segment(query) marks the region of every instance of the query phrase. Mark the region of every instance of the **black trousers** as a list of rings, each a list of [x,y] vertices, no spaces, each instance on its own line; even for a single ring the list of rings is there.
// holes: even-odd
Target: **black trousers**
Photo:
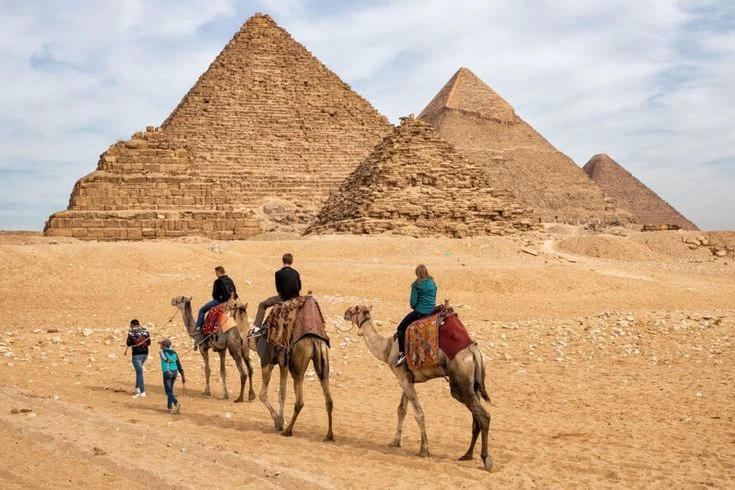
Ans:
[[[399,346],[399,350],[401,353],[405,353],[405,334],[406,330],[411,323],[425,316],[426,316],[415,311],[411,311],[410,313],[406,315],[402,321],[399,324],[397,328],[397,334]]]

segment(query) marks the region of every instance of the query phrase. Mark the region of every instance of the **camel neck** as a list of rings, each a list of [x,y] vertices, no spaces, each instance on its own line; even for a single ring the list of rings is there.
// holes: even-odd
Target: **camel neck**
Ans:
[[[182,309],[182,314],[184,325],[188,333],[193,339],[196,335],[196,324],[192,312],[191,303],[185,303]]]
[[[361,329],[366,344],[371,353],[378,359],[387,363],[389,358],[393,341],[392,337],[385,338],[377,332],[373,323],[372,319],[368,319],[363,325]]]

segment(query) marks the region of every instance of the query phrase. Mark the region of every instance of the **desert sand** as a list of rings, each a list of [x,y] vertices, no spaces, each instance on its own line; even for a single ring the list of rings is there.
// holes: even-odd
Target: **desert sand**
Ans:
[[[732,488],[735,484],[735,357],[733,349],[735,265],[732,255],[716,258],[707,246],[696,247],[682,240],[702,233],[675,232],[592,234],[576,228],[558,226],[522,236],[461,239],[331,236],[301,238],[277,234],[258,240],[223,242],[191,238],[163,241],[101,243],[29,234],[0,233],[0,483],[3,488],[200,488],[288,487],[293,488]],[[192,295],[195,308],[208,298],[216,265],[222,264],[233,278],[253,320],[257,303],[273,293],[273,273],[283,252],[293,252],[305,289],[312,289],[323,310],[331,340],[331,388],[335,403],[335,443],[324,442],[326,415],[321,391],[313,373],[307,377],[304,406],[291,439],[280,436],[260,400],[238,404],[222,399],[217,376],[213,376],[213,396],[204,398],[201,356],[190,351],[191,343],[170,302],[175,295]],[[418,458],[419,434],[410,407],[401,448],[387,447],[395,429],[400,390],[388,367],[378,362],[342,316],[347,306],[369,304],[380,331],[389,336],[406,310],[415,264],[425,263],[439,285],[439,299],[449,298],[486,357],[487,383],[491,398],[490,451],[496,466],[486,473],[478,460],[459,462],[472,434],[469,411],[452,399],[442,378],[417,387],[426,416],[431,457]],[[155,341],[170,335],[187,371],[186,392],[179,381],[175,387],[183,408],[179,416],[167,414]],[[133,399],[134,374],[129,355],[124,355],[127,325],[133,317],[148,325],[155,342],[146,365],[147,399]],[[707,240],[735,245],[735,233],[711,233]],[[228,357],[228,385],[232,394],[237,388],[236,368]],[[287,421],[293,407],[293,385],[289,382]],[[261,384],[257,356],[254,352],[256,392]],[[273,380],[270,396],[275,401],[278,383]]]

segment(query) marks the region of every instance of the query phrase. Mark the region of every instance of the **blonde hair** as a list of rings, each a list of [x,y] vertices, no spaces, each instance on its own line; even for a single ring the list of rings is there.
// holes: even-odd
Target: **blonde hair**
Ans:
[[[417,277],[417,282],[419,283],[428,278],[433,280],[432,276],[430,275],[426,266],[422,264],[420,264],[415,268],[415,273]]]

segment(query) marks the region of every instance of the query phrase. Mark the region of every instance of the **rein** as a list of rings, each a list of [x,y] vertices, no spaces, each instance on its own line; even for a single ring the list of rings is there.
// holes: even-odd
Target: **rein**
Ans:
[[[179,312],[179,308],[175,306],[175,311],[173,315],[169,318],[166,324],[171,323],[172,321],[178,313]],[[144,344],[146,342],[144,341],[137,343],[132,347],[137,347]],[[127,352],[130,346],[126,346],[126,348],[123,355],[127,355]]]
[[[355,327],[353,326],[357,325],[359,330],[366,322],[370,320],[370,316],[368,315],[364,318],[358,323],[357,318],[361,312],[360,310],[350,314],[351,321],[350,328],[344,330],[335,325],[336,330],[342,333],[351,331]]]

